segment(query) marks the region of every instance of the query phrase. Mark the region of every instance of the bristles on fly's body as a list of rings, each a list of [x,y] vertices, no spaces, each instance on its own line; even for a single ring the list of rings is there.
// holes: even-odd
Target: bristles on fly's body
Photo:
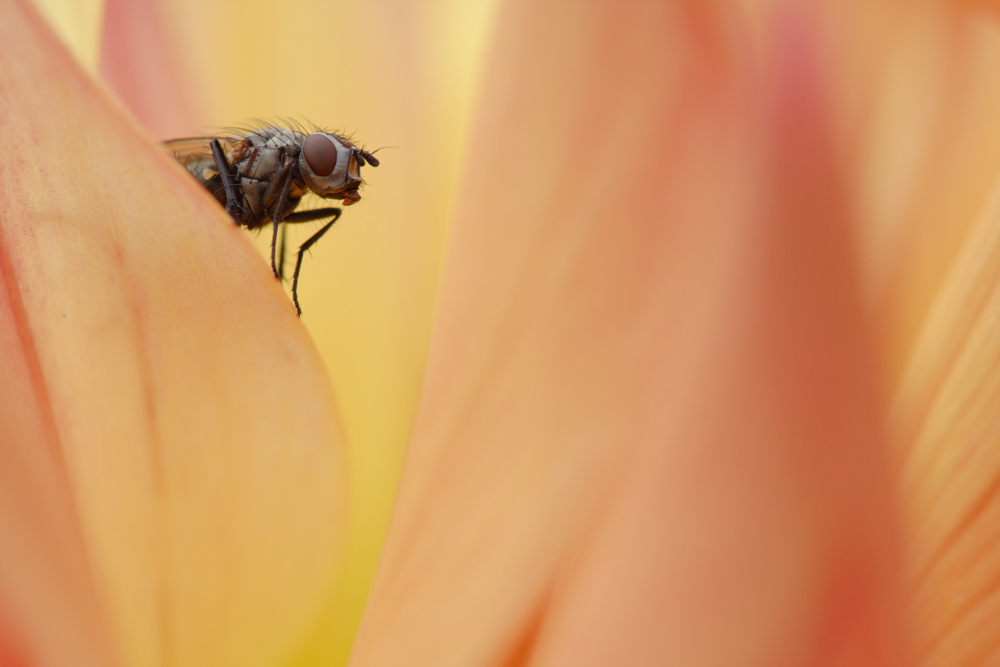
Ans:
[[[212,128],[216,131],[209,134],[223,134],[227,136],[242,137],[248,134],[272,127],[292,130],[304,136],[308,135],[314,132],[325,132],[337,135],[353,142],[353,134],[340,130],[331,130],[320,126],[306,119],[299,119],[288,117],[277,117],[271,120],[260,118],[253,118],[247,123],[243,125],[229,126],[218,128]]]

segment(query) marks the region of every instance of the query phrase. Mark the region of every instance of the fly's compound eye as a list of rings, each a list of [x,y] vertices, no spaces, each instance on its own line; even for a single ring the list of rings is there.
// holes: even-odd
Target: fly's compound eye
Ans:
[[[338,150],[334,142],[321,133],[313,133],[306,137],[303,148],[305,159],[308,165],[317,176],[322,177],[329,176],[334,170],[337,164],[338,156]]]

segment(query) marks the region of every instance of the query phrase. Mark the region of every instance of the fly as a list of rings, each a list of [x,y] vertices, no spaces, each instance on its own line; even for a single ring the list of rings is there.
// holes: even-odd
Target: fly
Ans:
[[[367,164],[377,168],[379,161],[371,152],[358,147],[347,138],[333,132],[317,131],[308,134],[280,127],[264,127],[247,133],[171,140],[165,143],[172,153],[224,207],[237,224],[255,230],[272,223],[271,266],[274,275],[280,279],[284,276],[285,237],[283,225],[330,218],[323,226],[299,247],[292,279],[292,297],[297,313],[302,316],[297,294],[303,254],[319,240],[340,217],[342,208],[334,207],[295,211],[303,196],[310,192],[324,199],[338,199],[347,207],[360,200],[359,186],[363,183],[359,168]],[[279,228],[281,228],[280,259],[276,262]]]

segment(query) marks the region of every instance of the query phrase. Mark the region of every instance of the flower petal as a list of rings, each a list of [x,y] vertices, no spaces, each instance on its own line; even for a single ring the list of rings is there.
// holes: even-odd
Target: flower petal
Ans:
[[[867,22],[874,25],[882,53],[865,65],[871,73],[858,117],[864,120],[851,129],[855,136],[871,137],[863,145],[865,163],[862,237],[866,245],[866,279],[885,339],[884,354],[894,387],[913,354],[913,345],[977,215],[985,204],[996,173],[1000,170],[1000,87],[995,85],[995,73],[1000,66],[1000,34],[995,11],[964,3],[903,2],[889,12],[875,9],[884,3],[858,3],[862,17],[881,14],[881,20]],[[856,50],[856,36],[845,30],[838,38],[843,52]]]
[[[504,9],[452,240],[424,397],[387,548],[351,667],[386,665],[771,665],[898,664],[894,531],[881,433],[878,382],[853,254],[850,178],[836,152],[819,14],[805,3],[795,12],[764,16],[762,34],[746,34],[748,23],[728,5],[700,3],[538,3],[514,0]],[[771,46],[758,59],[754,44]]]
[[[885,40],[893,53],[877,101],[879,110],[870,175],[881,202],[872,211],[869,239],[880,238],[881,251],[871,254],[890,279],[882,286],[891,375],[898,384],[893,425],[906,529],[906,552],[918,660],[925,665],[989,664],[995,662],[1000,606],[996,593],[1000,572],[996,565],[998,503],[995,497],[1000,465],[995,446],[1000,430],[996,414],[998,343],[996,290],[1000,257],[996,252],[1000,221],[1000,130],[995,120],[1000,110],[1000,93],[992,75],[1000,65],[1000,35],[994,3],[913,3]]]
[[[192,78],[185,70],[185,46],[181,39],[175,39],[171,31],[172,25],[163,18],[168,9],[148,0],[107,0],[104,16],[103,39],[100,56],[100,72],[102,77],[119,95],[129,108],[155,136],[163,140],[205,134],[198,124],[202,104]]]
[[[996,493],[1000,472],[1000,416],[995,405],[1000,392],[1000,203],[1000,185],[995,185],[991,200],[969,234],[914,349],[908,373],[904,376],[894,418],[902,473],[902,495],[906,502],[908,551],[918,650],[923,665],[990,664],[1000,650],[996,629],[1000,623],[1000,598],[996,582],[1000,581],[1000,505]]]
[[[93,73],[97,72],[100,53],[101,32],[101,18],[105,9],[105,0],[33,0],[33,4],[39,9],[52,27],[59,35],[88,72]]]
[[[344,487],[335,403],[319,357],[266,264],[218,206],[166,153],[87,78],[24,2],[0,4],[0,104],[5,112],[0,127],[0,270],[4,285],[0,337],[8,350],[1,384],[19,398],[21,419],[2,423],[0,441],[18,443],[14,452],[50,448],[19,467],[0,469],[0,488],[26,487],[23,508],[6,493],[4,511],[53,523],[41,530],[64,536],[74,511],[86,562],[79,562],[79,547],[65,556],[90,572],[107,636],[85,636],[80,645],[113,642],[117,659],[128,665],[180,664],[267,665],[286,655],[307,629],[331,579],[340,539]],[[65,576],[39,562],[37,578],[19,580],[22,593],[4,601],[0,616],[35,624],[45,615],[31,610]],[[29,560],[30,543],[1,560],[5,582],[24,576],[11,559]],[[38,482],[15,476],[24,469],[37,470]],[[43,636],[36,624],[26,641]]]
[[[54,667],[70,664],[92,667],[116,664],[87,565],[88,557],[68,479],[67,463],[52,427],[51,405],[45,400],[38,360],[26,330],[10,325],[21,306],[5,260],[7,256],[0,248],[0,443],[0,539],[5,547],[0,550],[0,664],[13,667]]]

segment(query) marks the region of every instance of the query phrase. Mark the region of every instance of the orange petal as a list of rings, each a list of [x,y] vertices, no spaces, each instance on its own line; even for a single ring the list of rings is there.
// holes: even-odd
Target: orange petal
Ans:
[[[850,173],[836,154],[819,15],[810,9],[767,18],[763,35],[749,35],[743,17],[706,3],[564,3],[557,6],[514,0],[502,16],[450,250],[424,397],[390,537],[351,666],[408,665],[444,667],[501,665],[899,665],[894,532],[883,449],[877,376],[853,258]],[[765,43],[766,58],[755,57],[754,42]]]
[[[53,427],[53,414],[30,332],[23,325],[23,309],[8,261],[6,225],[0,222],[0,349],[0,535],[4,546],[0,551],[0,665],[15,667],[54,667],[70,664],[92,667],[114,664],[112,643],[102,618],[97,594],[92,585],[84,536],[78,521],[78,508],[72,495],[66,458]],[[6,97],[7,78],[0,73],[0,97]],[[0,221],[7,219],[5,207],[0,203]],[[0,166],[0,178],[6,179],[7,168]]]
[[[991,664],[1000,650],[1000,596],[997,591],[1000,580],[1000,503],[996,492],[1000,476],[1000,413],[996,410],[1000,388],[1000,218],[1000,185],[994,185],[992,198],[970,233],[926,322],[902,384],[894,420],[902,469],[902,496],[906,501],[908,555],[919,656],[927,667]]]
[[[868,287],[881,320],[887,364],[894,386],[913,353],[913,345],[974,221],[984,205],[1000,164],[1000,88],[995,83],[995,73],[1000,67],[1000,34],[997,13],[974,3],[903,2],[892,12],[873,9],[887,3],[857,3],[859,19],[881,14],[881,20],[873,21],[881,55],[857,66],[869,71],[860,124],[852,128],[852,136],[869,137],[864,144],[863,201],[861,233],[865,242]],[[856,36],[846,31],[838,36],[843,53],[857,51]]]
[[[937,666],[993,664],[999,651],[1000,601],[996,592],[1000,574],[997,560],[1000,463],[995,444],[1000,436],[997,414],[998,304],[995,293],[1000,275],[1000,255],[996,254],[1000,216],[1000,126],[1000,93],[992,75],[1000,65],[1000,36],[995,8],[984,12],[986,3],[915,3],[885,35],[892,55],[876,100],[879,116],[869,175],[875,202],[868,238],[882,238],[872,257],[890,280],[880,287],[893,375],[900,378],[893,424],[906,526],[906,551],[914,628],[920,665]]]
[[[0,107],[0,190],[0,339],[4,347],[1,440],[17,466],[0,465],[4,524],[39,531],[30,541],[3,542],[1,623],[9,619],[29,656],[47,656],[60,643],[85,657],[79,661],[39,659],[38,664],[114,664],[97,650],[108,644],[121,664],[269,665],[286,656],[307,629],[331,579],[339,544],[344,487],[338,425],[331,389],[318,356],[288,300],[244,234],[172,159],[87,78],[24,2],[0,4]],[[92,582],[101,615],[85,614],[87,582]],[[66,544],[65,555],[35,558],[53,544]],[[61,606],[63,598],[83,601]]]

